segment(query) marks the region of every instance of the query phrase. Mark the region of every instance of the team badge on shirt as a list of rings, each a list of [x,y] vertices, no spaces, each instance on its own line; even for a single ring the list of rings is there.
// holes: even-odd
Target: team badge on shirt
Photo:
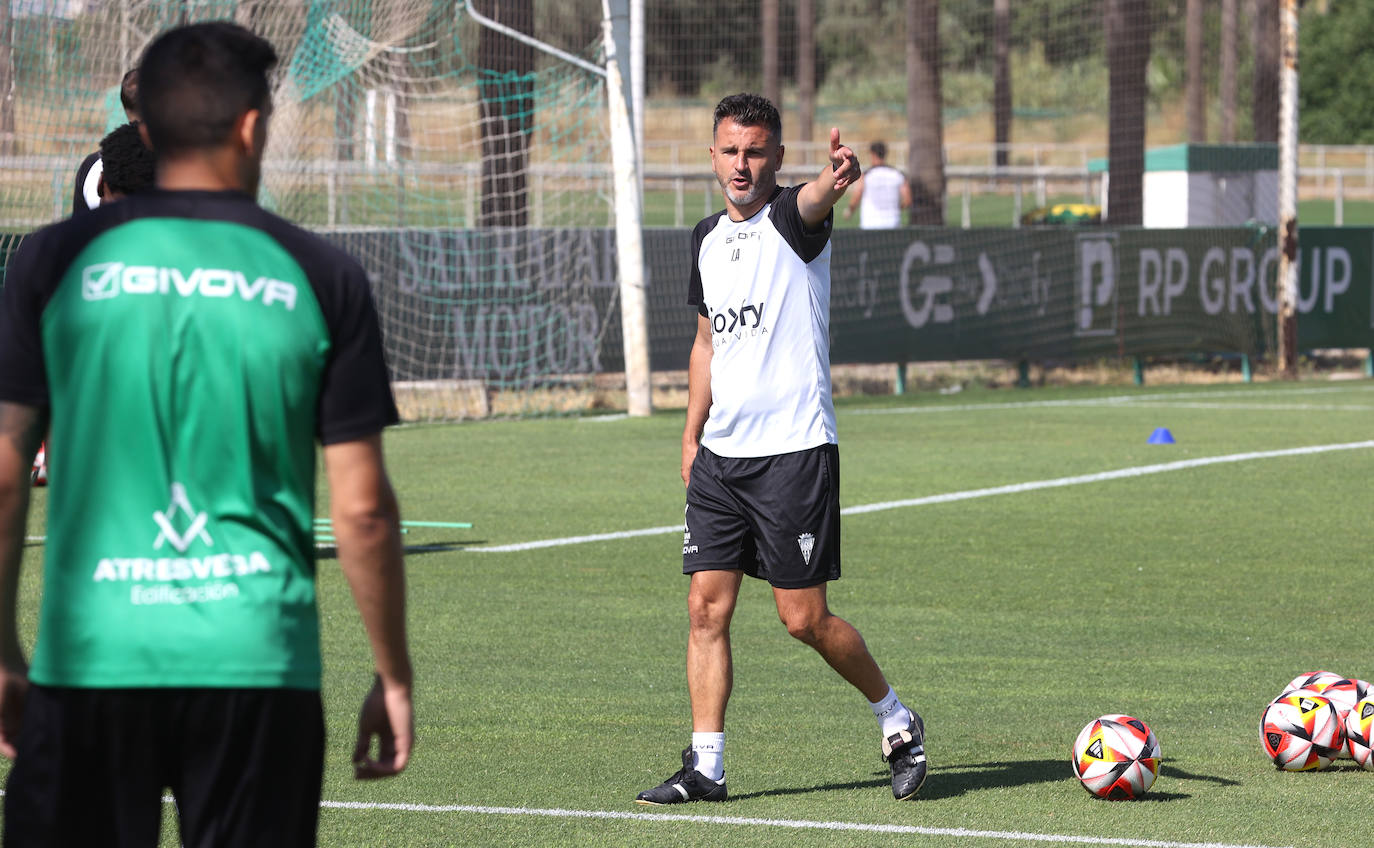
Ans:
[[[180,483],[174,482],[171,486],[171,499],[168,507],[165,511],[153,513],[153,519],[158,526],[160,531],[153,545],[154,549],[160,549],[165,541],[180,553],[184,553],[195,537],[199,537],[206,545],[214,544],[205,528],[208,518],[205,512],[196,513],[191,505],[184,486]],[[189,522],[184,532],[178,532],[172,522],[178,511],[183,509]]]

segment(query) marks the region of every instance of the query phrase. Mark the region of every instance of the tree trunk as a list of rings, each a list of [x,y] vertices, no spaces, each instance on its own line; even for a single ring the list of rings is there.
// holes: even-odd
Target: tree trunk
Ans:
[[[815,40],[814,0],[798,0],[797,7],[798,46],[797,68],[799,127],[798,139],[802,142],[810,142],[813,138],[815,118],[815,87],[816,83],[815,56],[816,49]]]
[[[1105,27],[1109,77],[1109,177],[1107,217],[1112,226],[1139,226],[1143,219],[1143,180],[1145,144],[1147,85],[1146,75],[1150,40],[1149,0],[1107,0]]]
[[[235,4],[233,17],[236,24],[251,30],[256,30],[259,7],[259,0],[241,0]]]
[[[1011,139],[1013,100],[1009,65],[1010,49],[1010,0],[994,0],[994,129],[997,167],[1006,167],[1009,163],[1009,146]]]
[[[11,155],[18,152],[18,144],[14,136],[15,130],[15,78],[11,48],[12,38],[12,27],[11,6],[10,2],[0,2],[0,154]]]
[[[761,11],[762,68],[763,94],[781,113],[782,107],[779,74],[779,34],[780,0],[762,0]]]
[[[1186,33],[1187,77],[1186,81],[1187,123],[1188,141],[1194,143],[1206,143],[1207,137],[1205,51],[1205,31],[1204,0],[1187,0],[1186,11]]]
[[[914,226],[943,226],[945,218],[945,186],[941,100],[939,17],[939,0],[906,0],[906,47],[908,138],[909,147],[907,171],[913,197],[909,222]]]
[[[394,100],[395,118],[394,125],[396,154],[399,161],[405,161],[413,159],[409,118],[410,93],[409,74],[409,58],[407,54],[393,54],[387,55],[387,74],[391,81]]]
[[[1236,139],[1237,83],[1237,0],[1221,0],[1220,70],[1219,91],[1221,114],[1220,141],[1224,143],[1234,143]]]
[[[355,137],[357,111],[360,107],[357,88],[350,77],[333,86],[334,104],[334,147],[336,157],[341,161],[352,161],[355,157]]]
[[[533,48],[483,26],[479,35],[478,48],[480,121],[482,142],[480,210],[477,223],[478,227],[501,226],[521,227],[528,223],[528,153],[532,124],[535,55]],[[533,31],[533,0],[480,0],[481,12],[490,18],[526,34]]]
[[[1258,142],[1277,142],[1279,130],[1279,104],[1280,40],[1279,26],[1280,0],[1256,0],[1253,22],[1253,35],[1254,75],[1252,109],[1254,140]]]

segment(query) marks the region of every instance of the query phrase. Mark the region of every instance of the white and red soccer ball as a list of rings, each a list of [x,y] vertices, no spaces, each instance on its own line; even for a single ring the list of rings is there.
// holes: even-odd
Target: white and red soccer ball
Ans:
[[[1354,678],[1346,678],[1329,671],[1306,672],[1294,678],[1279,696],[1302,695],[1319,697],[1328,700],[1334,709],[1338,724],[1344,729],[1347,713],[1361,700],[1374,694],[1374,690],[1368,682]],[[1335,756],[1339,758],[1351,758],[1348,746],[1342,745]]]
[[[40,447],[32,465],[31,476],[32,485],[41,486],[47,485],[48,477],[46,457],[46,443],[44,442]]]
[[[1344,680],[1343,676],[1329,671],[1314,671],[1300,674],[1288,683],[1280,693],[1280,696],[1296,690],[1309,689],[1319,694],[1327,687],[1339,681]]]
[[[1343,723],[1343,729],[1345,736],[1345,754],[1355,761],[1359,766],[1367,770],[1374,771],[1374,696],[1363,698],[1347,711]]]
[[[1150,789],[1158,775],[1161,759],[1160,746],[1154,734],[1143,721],[1126,715],[1108,714],[1089,722],[1079,733],[1072,749],[1072,764],[1075,775],[1087,791],[1101,799],[1126,800],[1139,798]]]
[[[1336,708],[1339,715],[1343,716],[1361,700],[1372,694],[1370,684],[1364,680],[1343,678],[1323,686],[1320,690],[1321,695],[1331,701]]]
[[[1334,703],[1308,687],[1285,693],[1266,706],[1260,718],[1260,739],[1264,751],[1279,769],[1289,771],[1305,771],[1326,768],[1340,753],[1346,742],[1341,720]]]

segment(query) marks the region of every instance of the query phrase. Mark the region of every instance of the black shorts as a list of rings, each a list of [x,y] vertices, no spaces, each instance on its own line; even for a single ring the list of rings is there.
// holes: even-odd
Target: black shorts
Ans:
[[[283,689],[81,689],[32,686],[29,691],[14,765],[9,775],[4,800],[4,845],[10,848],[33,846],[149,846],[158,844],[165,788],[170,788],[176,802],[182,843],[188,846],[314,846],[317,828],[324,754],[324,723],[320,692]]]
[[[839,458],[837,445],[827,444],[806,450],[762,458],[723,458],[701,446],[694,460],[687,489],[682,569],[687,575],[698,571],[739,569],[778,588],[804,588],[840,578]]]

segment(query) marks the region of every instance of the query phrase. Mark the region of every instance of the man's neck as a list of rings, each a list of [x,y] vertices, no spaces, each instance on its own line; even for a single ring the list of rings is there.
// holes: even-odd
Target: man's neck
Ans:
[[[161,189],[176,191],[196,190],[213,191],[232,191],[247,192],[248,188],[244,183],[237,160],[216,151],[208,151],[203,153],[199,152],[168,160],[163,160],[158,163],[156,178],[156,186]]]

